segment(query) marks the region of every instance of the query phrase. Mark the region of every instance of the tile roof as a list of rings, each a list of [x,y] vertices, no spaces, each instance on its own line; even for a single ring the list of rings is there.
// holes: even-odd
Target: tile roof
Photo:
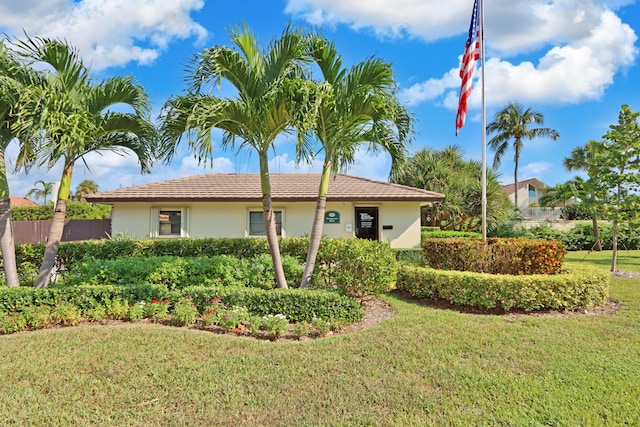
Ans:
[[[13,207],[35,207],[40,206],[35,202],[29,199],[22,197],[14,196],[10,196],[10,206]]]
[[[260,174],[205,174],[200,175],[140,185],[101,192],[86,196],[87,201],[101,203],[126,202],[210,201],[229,202],[248,201],[252,202],[261,201]],[[407,186],[346,175],[339,175],[330,181],[328,201],[414,201],[425,202],[440,201],[444,198],[442,194]],[[317,197],[320,174],[271,174],[272,201],[315,201]]]

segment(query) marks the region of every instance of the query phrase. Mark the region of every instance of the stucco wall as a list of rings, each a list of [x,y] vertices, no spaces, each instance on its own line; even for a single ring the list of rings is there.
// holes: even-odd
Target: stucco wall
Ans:
[[[188,208],[186,229],[189,237],[199,238],[206,237],[249,237],[248,211],[261,211],[261,203],[248,204],[228,202],[224,203],[114,203],[112,214],[112,233],[122,232],[140,238],[150,237],[151,208],[168,209],[177,209]],[[420,241],[419,202],[354,203],[341,202],[327,204],[326,210],[340,212],[340,224],[324,224],[323,235],[334,238],[354,238],[355,225],[354,208],[358,206],[377,207],[379,216],[379,233],[381,241],[387,241],[395,248],[404,248],[419,247]],[[315,210],[315,202],[297,202],[295,203],[274,203],[274,210],[283,210],[283,237],[309,236]],[[382,229],[386,225],[393,229]]]

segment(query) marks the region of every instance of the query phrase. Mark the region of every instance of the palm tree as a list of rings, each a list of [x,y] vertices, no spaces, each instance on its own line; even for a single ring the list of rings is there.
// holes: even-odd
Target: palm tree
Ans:
[[[334,44],[321,37],[311,37],[309,43],[310,56],[319,67],[324,81],[319,86],[319,91],[316,105],[312,114],[316,116],[311,125],[313,133],[322,146],[324,153],[324,159],[309,247],[301,287],[309,286],[321,240],[330,178],[340,171],[344,171],[354,162],[356,150],[364,144],[371,150],[382,149],[391,155],[394,170],[404,160],[406,148],[412,133],[412,116],[400,103],[395,94],[396,84],[391,65],[379,59],[371,58],[347,69],[342,67],[342,58],[337,52]],[[310,134],[305,135],[302,129],[304,143],[299,146],[299,152],[310,157]]]
[[[574,181],[568,181],[566,182],[557,184],[553,187],[548,188],[544,190],[544,194],[540,197],[539,202],[540,206],[547,207],[555,207],[561,204],[565,208],[567,200],[575,198],[577,193]]]
[[[461,231],[477,231],[482,223],[482,187],[481,178],[482,166],[480,162],[464,160],[464,153],[460,147],[455,145],[439,150],[431,148],[423,148],[410,157],[400,172],[393,178],[393,182],[444,193],[445,197],[444,202],[422,207],[421,212],[422,225],[436,226],[445,229]],[[495,228],[510,217],[511,203],[502,189],[496,170],[488,170],[486,191],[487,201],[487,223],[490,228]]]
[[[222,148],[247,148],[253,150],[258,154],[261,181],[262,203],[266,233],[274,268],[276,284],[279,288],[287,288],[281,259],[272,203],[268,161],[268,154],[277,136],[293,129],[295,114],[291,108],[291,84],[295,78],[301,75],[305,51],[304,38],[299,32],[286,28],[281,37],[271,42],[267,51],[259,45],[254,34],[244,24],[227,31],[235,47],[215,46],[204,50],[193,59],[189,79],[191,84],[189,93],[169,100],[163,109],[161,131],[165,158],[169,161],[183,135],[187,133],[189,143],[199,161],[206,159],[212,160],[211,130],[218,128],[223,131]],[[222,98],[205,92],[211,84],[220,85],[223,80],[231,84],[237,91],[236,98]]]
[[[75,199],[79,201],[84,201],[84,198],[86,195],[95,193],[99,191],[99,188],[98,184],[91,180],[82,180],[76,188]]]
[[[24,86],[37,83],[37,75],[21,64],[12,53],[5,47],[4,43],[0,42],[0,248],[2,255],[5,279],[8,286],[19,286],[19,281],[16,262],[13,231],[11,220],[10,197],[5,158],[5,152],[10,142],[17,137],[14,127],[16,120],[14,112],[16,106],[20,104],[20,95]],[[19,139],[20,153],[17,160],[17,165],[28,166],[35,148],[31,140]]]
[[[38,200],[43,198],[43,205],[46,205],[47,201],[47,197],[52,194],[55,183],[51,182],[47,182],[43,180],[39,180],[34,183],[33,187],[24,197],[32,197]]]
[[[74,163],[90,152],[107,150],[123,155],[135,153],[143,172],[148,172],[154,157],[155,129],[148,118],[150,108],[146,91],[129,77],[112,77],[95,84],[91,81],[89,69],[84,65],[77,51],[64,42],[45,38],[30,39],[15,42],[16,50],[29,65],[37,64],[40,68],[44,63],[51,71],[46,72],[46,85],[29,87],[25,92],[25,101],[20,107],[17,128],[19,133],[32,134],[37,131],[41,138],[40,162],[50,167],[59,161],[63,161],[63,169],[52,223],[43,260],[34,287],[44,287],[48,285],[62,235],[67,202],[69,198]],[[133,112],[112,111],[109,109],[117,103],[120,111],[124,105]]]
[[[571,155],[565,158],[563,162],[564,167],[569,171],[588,171],[592,164],[592,159],[595,154],[595,147],[593,141],[589,141],[582,147],[576,147],[571,151]],[[591,207],[591,215],[594,238],[595,238],[594,251],[601,251],[602,247],[599,235],[599,231],[597,213],[593,206],[596,201],[596,186],[591,179],[582,182],[581,189],[585,197],[582,198],[582,202]]]
[[[489,145],[495,152],[493,164],[494,169],[499,167],[503,156],[509,147],[509,141],[513,139],[513,145],[515,168],[514,168],[515,198],[516,209],[519,209],[518,200],[518,169],[521,152],[524,146],[524,138],[531,140],[537,137],[548,137],[555,141],[560,137],[559,133],[555,130],[550,128],[529,128],[533,124],[544,125],[544,117],[541,113],[528,108],[525,110],[519,105],[514,103],[510,103],[496,114],[494,121],[487,126],[487,132],[490,133],[496,132],[496,135],[489,141]]]

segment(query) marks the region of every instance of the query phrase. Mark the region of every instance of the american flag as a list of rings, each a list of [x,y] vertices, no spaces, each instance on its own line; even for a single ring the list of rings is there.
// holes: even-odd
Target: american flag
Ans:
[[[480,36],[479,25],[478,0],[475,0],[471,20],[468,37],[466,43],[465,49],[462,60],[460,72],[460,76],[462,80],[461,85],[458,109],[456,120],[456,137],[460,129],[464,126],[468,104],[468,100],[470,96],[472,87],[472,78],[475,65],[475,61],[480,59]]]

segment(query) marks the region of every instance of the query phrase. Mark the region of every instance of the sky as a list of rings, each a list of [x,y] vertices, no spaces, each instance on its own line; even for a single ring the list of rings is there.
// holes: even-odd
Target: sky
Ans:
[[[415,136],[409,151],[458,145],[469,159],[481,160],[481,111],[479,69],[475,73],[466,124],[455,137],[455,120],[460,84],[459,67],[471,16],[473,0],[384,0],[365,2],[361,0],[249,0],[238,3],[209,0],[0,0],[0,32],[8,37],[43,36],[67,40],[78,49],[96,81],[112,76],[131,75],[146,88],[152,102],[154,121],[169,97],[184,93],[187,62],[206,47],[230,44],[227,29],[246,22],[264,46],[281,34],[287,24],[317,30],[333,41],[349,66],[373,56],[392,63],[398,85],[398,97],[415,114]],[[621,106],[626,103],[635,111],[640,110],[640,67],[638,63],[638,34],[640,30],[640,0],[490,0],[485,3],[485,91],[487,123],[510,101],[543,113],[546,126],[559,131],[560,140],[538,139],[527,141],[521,153],[518,180],[537,178],[550,185],[566,182],[576,174],[565,171],[561,163],[573,148],[602,137],[610,125],[616,123]],[[257,173],[258,156],[247,151],[222,150],[219,145],[220,133],[214,133],[214,163],[199,165],[183,142],[171,164],[157,163],[150,174],[142,175],[134,156],[121,156],[107,152],[88,155],[75,166],[72,191],[82,179],[94,180],[102,191],[204,173]],[[320,172],[321,157],[312,164],[295,165],[295,136],[283,136],[277,140],[269,161],[272,173]],[[51,183],[60,180],[61,164],[50,169],[36,168],[9,176],[10,194],[23,197],[40,179]],[[369,153],[362,150],[348,174],[387,181],[391,160],[382,153]],[[513,151],[508,151],[498,169],[503,184],[513,183]],[[9,171],[13,170],[18,145],[12,142],[6,153]],[[487,164],[492,165],[493,151],[487,150]],[[234,96],[223,91],[219,96]]]

